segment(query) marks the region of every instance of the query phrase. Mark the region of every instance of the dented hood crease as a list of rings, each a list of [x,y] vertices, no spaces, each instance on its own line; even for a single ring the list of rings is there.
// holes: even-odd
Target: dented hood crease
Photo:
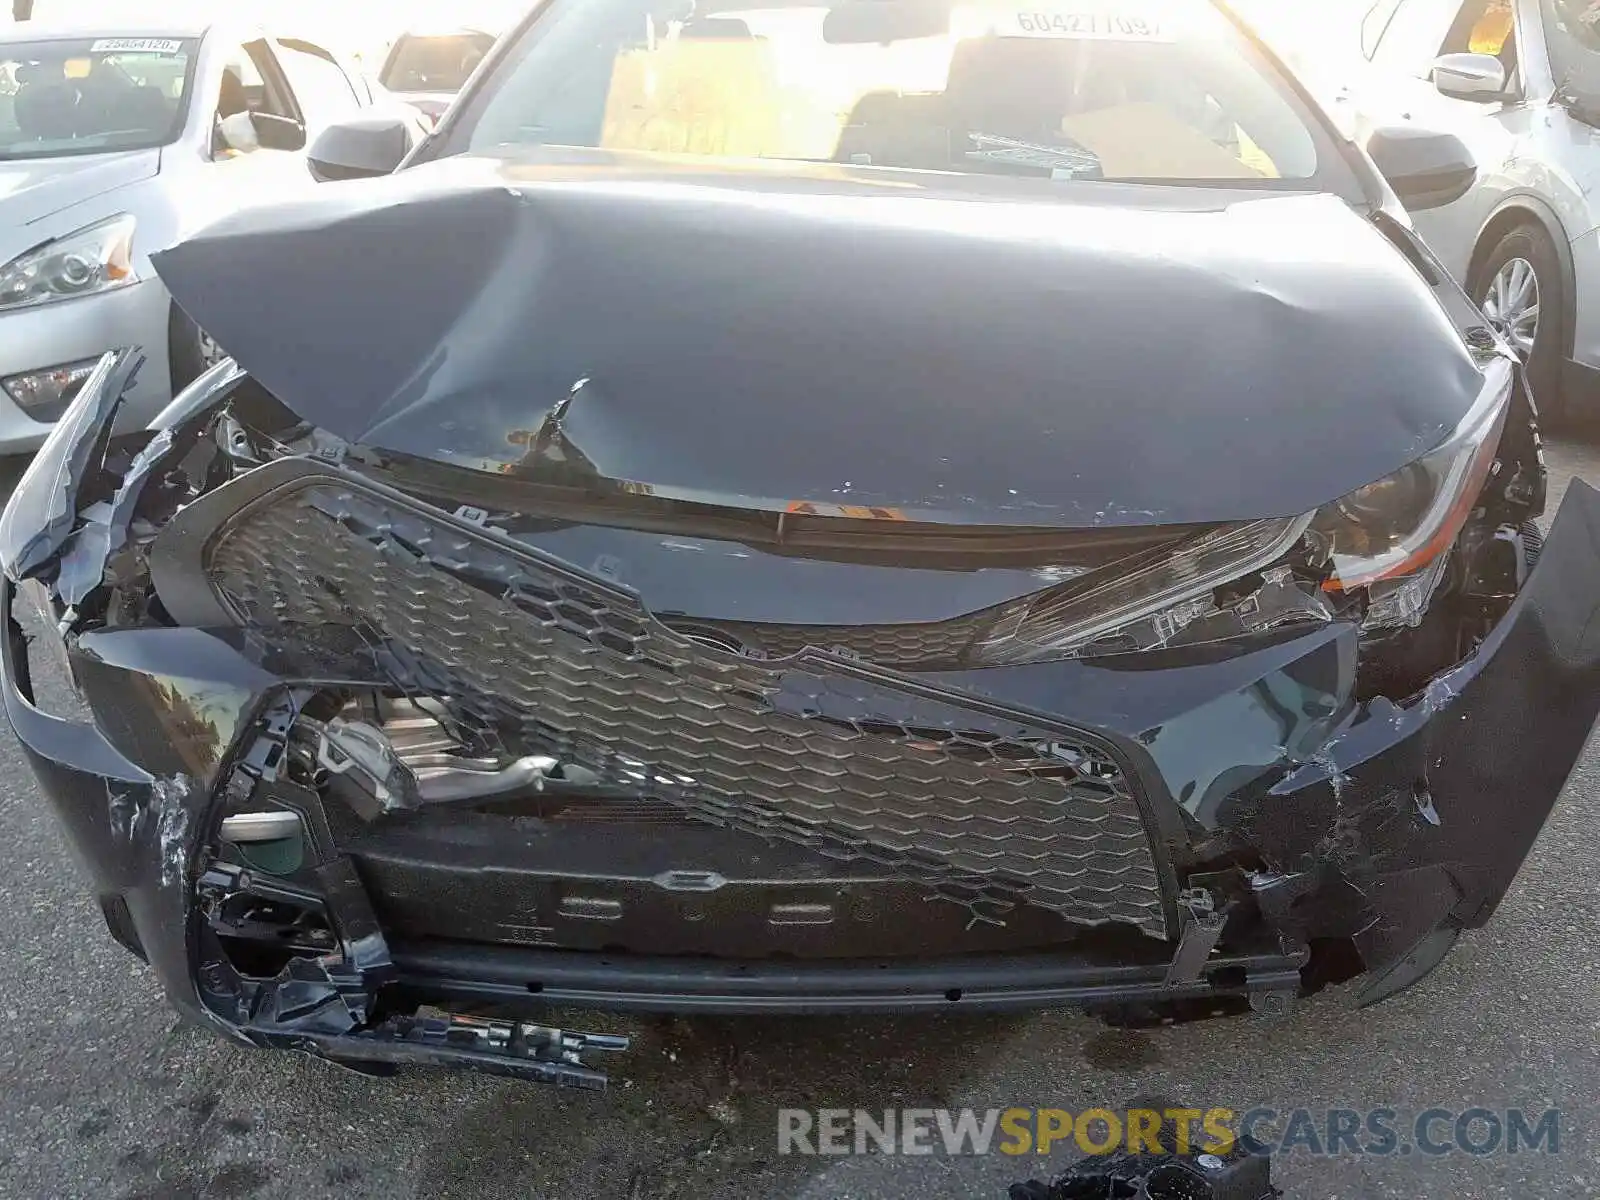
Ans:
[[[614,156],[528,152],[515,157],[447,159],[380,180],[324,186],[303,200],[235,213],[154,259],[176,301],[296,414],[352,442],[514,478],[620,482],[629,490],[744,507],[865,505],[911,519],[1082,528],[1297,515],[1395,470],[1439,442],[1471,405],[1482,376],[1425,282],[1377,231],[1335,197],[1043,183],[790,164],[743,169]]]

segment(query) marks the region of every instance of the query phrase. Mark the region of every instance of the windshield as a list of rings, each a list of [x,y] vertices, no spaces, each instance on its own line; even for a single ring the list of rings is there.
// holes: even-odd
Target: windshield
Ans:
[[[1546,29],[1548,50],[1559,93],[1577,110],[1585,121],[1594,121],[1600,113],[1600,4],[1590,0],[1542,0],[1541,8]]]
[[[403,35],[396,43],[383,67],[379,82],[392,91],[453,93],[459,89],[493,45],[495,38],[487,33],[464,33],[435,36]]]
[[[553,0],[461,114],[454,150],[532,143],[697,155],[833,161],[858,165],[1051,178],[1302,186],[1318,172],[1317,144],[1305,113],[1245,36],[1205,0],[1075,0],[1062,7],[951,3],[947,0],[841,0],[830,7],[798,0]]]
[[[0,160],[78,155],[155,146],[175,140],[181,130],[196,47],[196,39],[132,38],[80,38],[25,42],[0,42]]]

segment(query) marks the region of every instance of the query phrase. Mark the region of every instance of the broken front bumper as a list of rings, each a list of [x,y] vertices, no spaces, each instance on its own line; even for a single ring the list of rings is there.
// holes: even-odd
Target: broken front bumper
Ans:
[[[585,1086],[596,1080],[576,1059],[589,1041],[538,1027],[441,1026],[390,1015],[404,1004],[502,1012],[554,1003],[636,1011],[827,1012],[1070,1004],[1102,1009],[1235,1001],[1278,1010],[1297,993],[1310,946],[1334,938],[1352,942],[1370,974],[1365,999],[1389,996],[1437,964],[1461,930],[1486,921],[1533,843],[1600,710],[1600,494],[1574,483],[1529,582],[1479,651],[1407,704],[1351,702],[1358,629],[1342,622],[1268,639],[1107,660],[1063,662],[908,677],[824,657],[770,668],[730,690],[758,721],[845,721],[855,750],[896,727],[888,747],[914,743],[937,757],[938,773],[890,758],[885,787],[921,771],[929,802],[956,805],[940,819],[961,823],[960,795],[937,790],[970,769],[972,754],[918,742],[907,731],[952,728],[1001,761],[1000,743],[1051,738],[1102,758],[1071,807],[1038,814],[1042,894],[1073,922],[1143,930],[1130,944],[1071,938],[1043,950],[946,955],[836,946],[775,961],[697,952],[690,932],[737,920],[739,906],[771,899],[759,888],[659,876],[616,883],[594,903],[623,913],[641,888],[676,914],[656,929],[651,952],[565,949],[551,912],[528,913],[519,932],[420,936],[395,918],[401,897],[375,883],[381,864],[332,856],[316,869],[329,932],[269,983],[244,978],[219,950],[201,907],[253,882],[213,861],[220,810],[243,799],[307,694],[323,687],[393,682],[353,674],[349,660],[222,621],[87,632],[69,641],[72,674],[93,722],[45,713],[35,704],[26,646],[7,585],[6,712],[89,874],[114,936],[151,963],[177,1006],[238,1038],[359,1062],[448,1061]],[[912,829],[887,870],[983,919],[993,898],[962,892],[962,878],[931,877],[924,829]],[[747,764],[682,736],[660,751],[654,786]],[[452,562],[480,535],[468,522],[345,477],[355,492],[388,497],[398,514],[460,534]],[[413,876],[440,886],[412,899],[437,907],[452,884],[485,874],[483,861],[457,855]],[[203,532],[210,501],[232,505],[275,473],[261,468],[180,514]],[[851,899],[853,881],[828,879],[785,912],[834,913],[814,892]],[[1057,861],[1060,829],[1090,848],[1082,870]],[[433,659],[451,656],[424,619],[407,636]],[[611,615],[646,636],[651,620],[613,593]],[[526,634],[502,613],[498,644],[509,662]],[[800,831],[780,804],[767,833],[794,843]],[[587,596],[607,585],[571,570],[570,585]],[[1027,856],[997,827],[997,854]],[[177,584],[161,589],[170,610],[185,607]],[[925,904],[889,916],[916,927]],[[1024,783],[1010,799],[1020,809],[1036,801]],[[818,686],[819,661],[834,685]],[[536,720],[537,697],[520,704]]]

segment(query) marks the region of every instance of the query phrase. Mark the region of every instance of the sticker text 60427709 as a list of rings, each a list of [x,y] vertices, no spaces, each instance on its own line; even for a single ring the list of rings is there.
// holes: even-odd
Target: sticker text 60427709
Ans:
[[[1131,14],[1041,9],[1037,10],[1019,10],[1014,13],[1014,26],[1009,32],[1015,36],[1050,37],[1073,39],[1168,41],[1160,22],[1153,17]]]

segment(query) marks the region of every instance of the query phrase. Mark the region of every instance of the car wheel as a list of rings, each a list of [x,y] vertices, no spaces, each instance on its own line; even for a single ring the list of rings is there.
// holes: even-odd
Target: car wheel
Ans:
[[[1509,342],[1526,364],[1529,385],[1542,416],[1553,422],[1565,419],[1561,382],[1564,353],[1561,343],[1565,304],[1560,264],[1554,247],[1543,230],[1532,225],[1519,225],[1508,232],[1480,263],[1469,282],[1469,291],[1488,320]]]
[[[187,316],[177,305],[172,305],[169,323],[169,356],[172,391],[174,395],[206,370],[228,356],[215,340]]]

